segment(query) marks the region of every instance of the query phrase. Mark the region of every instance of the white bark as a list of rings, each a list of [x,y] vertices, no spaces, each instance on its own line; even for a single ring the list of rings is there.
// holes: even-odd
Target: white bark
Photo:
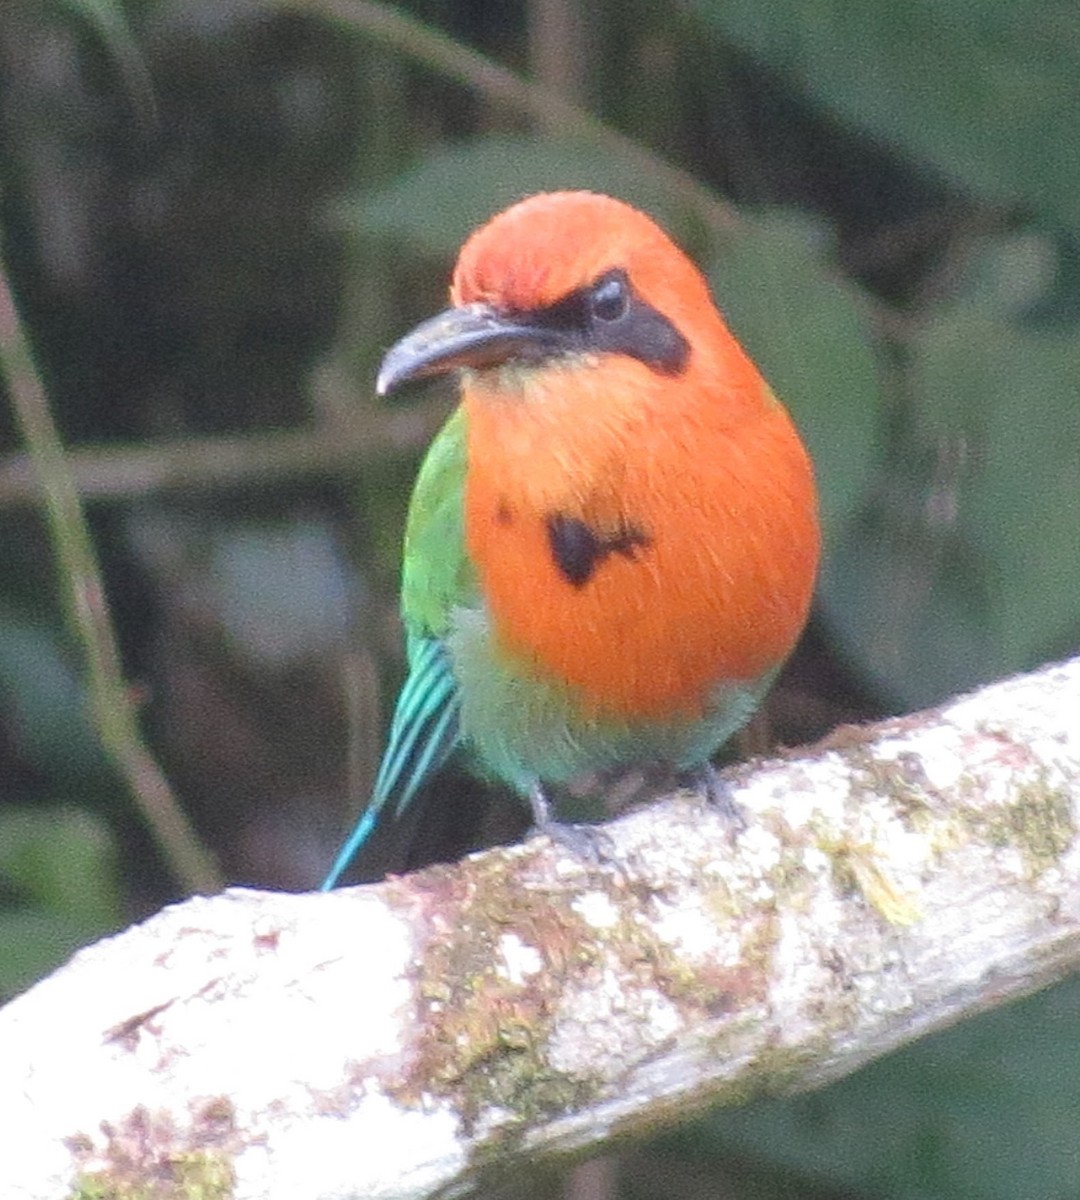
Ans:
[[[674,797],[612,824],[613,859],[589,868],[542,839],[370,887],[320,896],[240,891],[188,901],[89,949],[0,1012],[0,1196],[7,1200],[69,1196],[79,1186],[158,1181],[154,1197],[187,1194],[292,1200],[337,1197],[400,1198],[458,1194],[493,1156],[554,1154],[674,1118],[706,1102],[736,1102],[757,1091],[811,1087],[927,1031],[1050,982],[1075,968],[1080,942],[1080,659],[990,687],[930,713],[839,734],[803,757],[740,768],[732,784],[748,824],[736,838],[695,796]]]

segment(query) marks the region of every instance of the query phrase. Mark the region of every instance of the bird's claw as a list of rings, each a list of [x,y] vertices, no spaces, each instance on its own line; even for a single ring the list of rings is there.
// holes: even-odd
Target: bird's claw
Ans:
[[[747,823],[744,811],[735,801],[728,783],[720,774],[711,762],[707,762],[700,770],[697,781],[704,792],[709,806],[719,813],[729,825],[732,833],[737,835],[746,829]]]
[[[592,867],[608,864],[614,861],[614,851],[610,837],[600,826],[576,824],[558,821],[552,814],[552,809],[542,785],[536,783],[531,787],[529,797],[533,815],[533,832],[546,836],[557,846],[561,847],[577,860]]]
[[[592,867],[598,867],[611,863],[615,855],[610,837],[601,827],[589,825],[580,825],[553,821],[542,827],[537,827],[536,831],[546,836],[556,845],[567,851],[575,859]]]

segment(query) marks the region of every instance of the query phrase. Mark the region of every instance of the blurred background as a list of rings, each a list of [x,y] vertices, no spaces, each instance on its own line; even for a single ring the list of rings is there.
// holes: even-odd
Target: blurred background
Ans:
[[[395,599],[404,508],[419,457],[453,400],[445,385],[380,404],[371,385],[382,349],[444,302],[448,271],[463,235],[487,216],[529,191],[576,185],[610,192],[650,210],[706,268],[722,310],[794,413],[818,464],[826,530],[826,559],[811,627],[742,750],[807,742],[842,723],[907,711],[1077,649],[1080,627],[1080,8],[1066,0],[807,0],[795,6],[763,0],[618,0],[420,0],[395,8],[336,0],[6,0],[0,13],[0,215],[6,271],[84,509],[105,583],[103,601],[90,572],[81,593],[115,627],[120,665],[110,677],[71,618],[79,577],[49,534],[49,512],[26,454],[17,328],[0,312],[7,362],[0,435],[0,999],[22,989],[82,944],[218,880],[294,890],[315,886],[365,798],[403,665]],[[1069,983],[888,1057],[827,1090],[717,1114],[568,1176],[523,1180],[514,1195],[616,1198],[1067,1200],[1080,1195],[1080,988]],[[411,845],[376,845],[371,875],[520,835],[526,815],[453,776]],[[109,739],[108,697],[134,715],[163,773]]]

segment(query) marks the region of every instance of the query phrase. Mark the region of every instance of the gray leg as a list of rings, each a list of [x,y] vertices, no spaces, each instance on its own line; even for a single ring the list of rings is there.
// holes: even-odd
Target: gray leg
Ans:
[[[539,832],[548,833],[551,826],[557,823],[552,814],[550,802],[540,781],[536,780],[531,784],[529,792],[529,800],[532,812],[534,827]]]
[[[549,837],[553,843],[564,848],[577,859],[594,866],[611,859],[610,839],[601,827],[590,825],[576,825],[558,821],[553,815],[551,805],[543,786],[538,780],[530,786],[529,800],[533,815],[534,831]]]
[[[730,823],[733,832],[738,833],[746,828],[745,815],[736,803],[727,782],[722,778],[711,762],[706,762],[695,774],[698,785],[704,790],[708,803]]]

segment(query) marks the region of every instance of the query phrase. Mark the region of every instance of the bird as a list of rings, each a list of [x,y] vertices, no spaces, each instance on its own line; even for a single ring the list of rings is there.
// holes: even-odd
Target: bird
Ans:
[[[528,196],[491,218],[465,240],[454,268],[447,310],[423,322],[388,349],[375,388],[383,396],[412,381],[454,373],[461,399],[422,461],[411,498],[404,541],[401,601],[408,667],[368,806],[338,855],[321,889],[334,887],[387,808],[398,817],[453,754],[463,752],[472,772],[507,785],[531,806],[535,827],[554,835],[572,828],[556,820],[551,794],[578,781],[654,763],[712,782],[711,757],[753,714],[805,627],[820,553],[817,491],[811,459],[789,414],[728,328],[700,271],[653,219],[620,199],[588,191],[554,191]]]

